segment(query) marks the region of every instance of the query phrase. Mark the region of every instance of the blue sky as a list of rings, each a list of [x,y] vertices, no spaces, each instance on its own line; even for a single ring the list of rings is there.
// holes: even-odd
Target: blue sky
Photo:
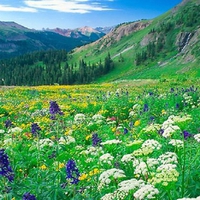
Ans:
[[[160,0],[0,0],[0,21],[14,21],[26,27],[31,28],[37,29],[48,28],[54,28],[58,27],[67,29],[68,28],[72,29],[85,26],[89,26],[94,28],[99,26],[103,27],[116,25],[124,22],[128,22],[137,20],[142,19],[151,19],[158,16],[163,13],[167,11],[181,2],[181,0],[166,0],[168,1]]]

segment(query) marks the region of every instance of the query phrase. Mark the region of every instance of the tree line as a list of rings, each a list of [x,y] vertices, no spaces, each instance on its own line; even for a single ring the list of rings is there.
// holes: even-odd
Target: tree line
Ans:
[[[110,72],[114,68],[114,64],[111,58],[109,53],[102,62],[101,60],[97,63],[94,64],[86,63],[82,58],[77,65],[77,63],[69,65],[68,62],[68,53],[64,50],[50,50],[48,51],[44,51],[31,53],[18,57],[4,60],[0,60],[0,85],[16,85],[21,86],[25,85],[29,86],[42,85],[48,85],[59,84],[63,85],[68,84],[68,85],[77,84],[83,84],[90,83],[95,80],[99,77]]]

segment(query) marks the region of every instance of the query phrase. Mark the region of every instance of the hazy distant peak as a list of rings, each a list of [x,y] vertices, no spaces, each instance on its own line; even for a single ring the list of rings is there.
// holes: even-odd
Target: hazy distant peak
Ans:
[[[0,21],[0,26],[6,27],[9,28],[15,28],[23,30],[29,30],[29,29],[21,25],[16,23],[17,22],[9,21],[11,22]]]

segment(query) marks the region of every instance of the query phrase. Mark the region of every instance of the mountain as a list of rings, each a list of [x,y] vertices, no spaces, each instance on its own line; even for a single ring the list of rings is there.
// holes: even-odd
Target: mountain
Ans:
[[[112,27],[96,27],[95,30],[96,30],[103,33],[108,34],[111,30],[115,28],[115,26],[110,26]]]
[[[45,29],[48,31],[54,32],[60,34],[60,35],[72,38],[78,38],[82,40],[93,42],[97,40],[105,35],[106,34],[102,32],[87,26],[85,26],[80,28],[74,29],[63,29],[59,28],[53,29]]]
[[[106,56],[109,53],[114,62],[115,68],[109,73],[97,79],[98,82],[142,78],[160,78],[164,79],[169,78],[186,77],[200,77],[200,65],[199,67],[200,57],[200,0],[184,0],[179,4],[167,12],[151,20],[141,20],[134,22],[124,23],[117,26],[110,32],[103,37],[93,43],[75,49],[71,55],[71,59],[68,64],[72,64],[79,60],[83,59],[87,63],[93,64],[94,63],[98,64],[100,60],[103,60]]]
[[[179,4],[167,12],[151,20],[140,20],[132,22],[120,24],[112,29],[109,33],[94,42],[75,48],[67,54],[65,51],[53,51],[33,53],[16,58],[2,61],[0,59],[0,85],[23,85],[64,84],[84,84],[92,82],[98,83],[127,80],[140,79],[160,79],[161,84],[169,79],[177,79],[182,80],[200,78],[200,19],[200,0],[184,0]],[[37,32],[34,30],[20,30],[24,28],[18,29],[17,42],[20,34],[22,38],[25,37],[34,39],[36,37],[34,41],[39,38],[46,42],[46,45],[55,45],[54,40],[50,41],[49,35],[58,36],[67,39],[78,39],[76,38],[71,38],[49,31]],[[44,32],[48,37],[43,36],[43,38],[35,34],[44,34]],[[89,34],[86,28],[82,30],[84,34]],[[12,31],[11,38],[15,35]]]
[[[45,30],[41,31],[36,30],[27,28],[14,22],[0,22],[0,58],[7,58],[21,55],[35,51],[47,50],[54,49],[54,50],[59,49],[64,49],[70,51],[76,47],[84,45],[92,42],[98,39],[106,34],[98,32],[95,29],[93,32],[88,27],[88,31],[91,31],[89,35],[86,29],[82,29],[86,32],[81,33],[81,29],[75,31],[70,35],[61,34],[65,32],[63,31],[65,30],[57,29],[54,31]],[[75,37],[79,34],[79,36]]]

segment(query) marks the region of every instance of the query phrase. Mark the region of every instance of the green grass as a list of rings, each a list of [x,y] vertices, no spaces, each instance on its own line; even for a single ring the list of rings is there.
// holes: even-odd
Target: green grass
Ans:
[[[28,195],[34,197],[38,200],[48,199],[77,200],[104,200],[109,193],[118,200],[133,199],[153,199],[146,194],[147,188],[151,191],[154,200],[175,200],[183,198],[197,198],[200,193],[200,178],[199,174],[200,166],[200,144],[196,137],[200,138],[199,129],[200,95],[199,90],[200,84],[198,80],[149,80],[134,80],[119,81],[108,84],[99,84],[64,86],[14,87],[0,87],[0,155],[5,161],[0,160],[0,200],[19,200]],[[146,196],[137,198],[137,194]],[[8,127],[8,121],[13,122]],[[11,173],[5,173],[2,169]],[[13,177],[13,181],[8,180]],[[133,187],[136,183],[138,187]],[[113,174],[114,169],[117,173]]]

